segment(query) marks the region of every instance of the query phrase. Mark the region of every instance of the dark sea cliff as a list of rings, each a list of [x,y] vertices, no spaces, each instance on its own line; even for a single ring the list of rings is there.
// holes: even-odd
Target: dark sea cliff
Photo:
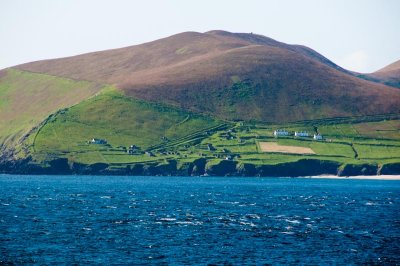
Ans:
[[[129,164],[125,165],[121,164],[112,165],[104,163],[86,164],[71,162],[64,158],[55,159],[50,161],[45,165],[36,164],[29,158],[22,160],[6,160],[0,161],[0,173],[9,174],[34,174],[57,175],[117,175],[140,176],[199,176],[203,175],[212,176],[240,176],[279,177],[284,176],[291,177],[306,176],[329,175],[347,176],[370,175],[396,175],[400,174],[400,163],[389,163],[382,166],[375,164],[347,164],[343,166],[337,162],[312,159],[304,159],[294,162],[283,163],[272,165],[258,165],[227,160],[221,160],[218,164],[208,165],[208,160],[204,158],[198,159],[190,163],[180,163],[176,160],[168,160],[163,163],[145,163]]]

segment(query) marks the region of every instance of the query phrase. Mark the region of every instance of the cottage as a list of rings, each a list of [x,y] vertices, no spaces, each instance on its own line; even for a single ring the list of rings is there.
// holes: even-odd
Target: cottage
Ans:
[[[316,140],[322,140],[323,138],[323,136],[319,134],[314,134],[313,139]]]
[[[295,135],[295,137],[309,137],[309,133],[305,131],[301,132],[302,131],[298,132],[296,130]]]
[[[289,132],[285,130],[281,129],[277,129],[279,130],[275,130],[273,134],[275,137],[282,136],[288,136],[289,134]]]
[[[101,139],[93,138],[93,139],[89,141],[89,143],[94,144],[107,144],[107,141],[103,139]]]

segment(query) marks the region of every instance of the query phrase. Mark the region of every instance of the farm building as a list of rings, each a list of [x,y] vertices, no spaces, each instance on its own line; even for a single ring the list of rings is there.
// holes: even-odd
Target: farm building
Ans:
[[[129,154],[133,154],[139,150],[139,147],[135,145],[130,145],[127,150],[128,155]]]
[[[294,137],[308,137],[309,135],[309,133],[305,131],[303,132],[299,131],[301,132],[297,132],[297,130],[294,135],[296,136]]]
[[[322,135],[318,134],[314,134],[313,139],[316,140],[322,140],[323,139]]]
[[[277,130],[275,130],[273,134],[274,134],[275,137],[282,136],[288,136],[289,134],[289,132],[285,130],[279,129]]]
[[[103,139],[101,139],[93,138],[93,139],[89,141],[89,143],[94,144],[107,144],[107,141]]]
[[[232,156],[231,155],[227,155],[225,158],[225,160],[232,160]]]

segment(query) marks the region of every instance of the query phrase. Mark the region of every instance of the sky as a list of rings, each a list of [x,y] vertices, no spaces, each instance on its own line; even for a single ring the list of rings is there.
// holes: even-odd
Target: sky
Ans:
[[[1,0],[0,5],[1,14],[0,21],[0,69],[31,61],[70,56],[90,52],[128,46],[151,41],[185,31],[205,32],[216,29],[234,32],[251,32],[267,36],[285,43],[305,45],[317,51],[340,66],[350,70],[365,73],[372,72],[400,59],[400,0],[278,0],[274,1],[264,0],[203,0],[199,1],[177,0],[107,0]]]

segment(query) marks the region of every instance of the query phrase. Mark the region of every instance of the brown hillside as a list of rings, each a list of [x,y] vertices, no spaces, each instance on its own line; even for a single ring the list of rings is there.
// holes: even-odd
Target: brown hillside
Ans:
[[[384,74],[382,73],[387,73],[391,72],[396,71],[399,73],[400,73],[400,60],[399,60],[395,62],[375,72],[375,73],[379,73]]]
[[[213,114],[221,118],[272,121],[289,121],[341,116],[369,115],[400,112],[400,90],[354,77],[344,70],[313,50],[303,46],[285,44],[266,37],[254,34],[238,34],[221,31],[213,31],[205,33],[186,32],[163,39],[140,45],[59,59],[39,61],[18,66],[19,69],[78,79],[98,81],[115,84],[128,95],[157,102],[163,102],[200,112]]]
[[[367,75],[370,79],[378,82],[386,84],[391,86],[398,87],[400,88],[400,60],[397,61],[373,73]]]

